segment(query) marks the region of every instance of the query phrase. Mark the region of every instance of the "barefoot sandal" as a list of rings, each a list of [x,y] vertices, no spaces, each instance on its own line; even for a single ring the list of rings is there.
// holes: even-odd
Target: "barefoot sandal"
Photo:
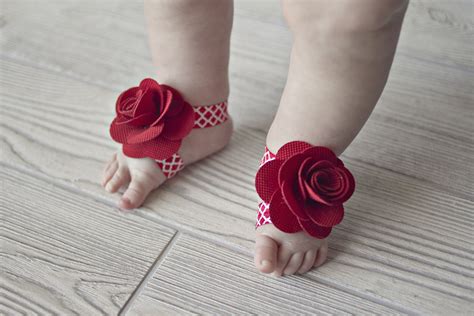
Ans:
[[[321,239],[325,238],[331,233],[332,227],[340,223],[344,215],[343,203],[349,199],[355,190],[355,181],[353,176],[343,163],[329,148],[320,146],[313,146],[305,142],[293,141],[282,146],[275,155],[266,148],[255,179],[255,185],[258,194],[263,201],[259,204],[257,216],[256,227],[271,223],[280,230],[287,233],[294,233],[302,231],[315,238]]]
[[[192,106],[184,100],[177,90],[167,85],[159,84],[152,79],[147,78],[141,81],[139,87],[133,87],[121,93],[116,102],[116,116],[110,126],[110,134],[113,140],[122,144],[122,149],[125,156],[133,158],[153,158],[167,179],[171,178],[184,168],[185,164],[178,151],[184,138],[190,133],[192,129],[213,127],[224,123],[228,118],[227,101],[209,105]]]
[[[221,124],[228,119],[227,105],[227,101],[223,101],[215,104],[209,105],[203,105],[193,106],[195,118],[193,129],[213,127]],[[170,157],[166,159],[160,160],[155,160],[158,166],[162,171],[168,180],[169,179],[176,175],[180,171],[184,168],[185,165],[183,160],[179,154],[175,153]]]

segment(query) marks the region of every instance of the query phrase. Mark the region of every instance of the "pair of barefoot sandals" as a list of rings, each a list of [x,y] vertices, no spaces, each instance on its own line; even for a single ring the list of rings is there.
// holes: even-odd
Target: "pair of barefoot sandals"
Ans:
[[[257,216],[256,227],[271,223],[283,232],[292,233],[303,231],[314,238],[323,239],[329,235],[333,227],[341,222],[344,214],[343,203],[349,199],[354,192],[355,182],[351,173],[330,149],[322,146],[313,146],[303,141],[294,141],[284,144],[275,155],[266,148],[255,180],[256,191],[262,200],[259,204]],[[171,178],[184,168],[185,164],[178,151],[184,138],[195,128],[209,128],[223,123],[229,118],[226,101],[211,105],[191,106],[176,89],[148,78],[143,80],[138,87],[133,87],[121,93],[116,102],[116,116],[110,126],[110,136],[117,142],[122,144],[123,153],[130,158],[152,158],[167,178]]]

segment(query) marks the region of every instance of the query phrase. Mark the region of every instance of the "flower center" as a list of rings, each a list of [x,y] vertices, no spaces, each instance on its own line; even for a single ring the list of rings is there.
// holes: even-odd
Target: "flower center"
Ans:
[[[136,90],[135,95],[128,98],[122,103],[122,114],[131,117],[133,117],[134,111],[137,105],[137,103],[141,98],[143,94],[143,90]]]
[[[314,171],[309,177],[309,184],[312,189],[320,195],[330,198],[339,196],[344,190],[344,183],[342,173],[338,172],[337,168],[327,168],[320,170]]]
[[[133,111],[134,105],[136,104],[137,98],[135,97],[130,97],[124,102],[123,107],[123,111],[126,112]]]

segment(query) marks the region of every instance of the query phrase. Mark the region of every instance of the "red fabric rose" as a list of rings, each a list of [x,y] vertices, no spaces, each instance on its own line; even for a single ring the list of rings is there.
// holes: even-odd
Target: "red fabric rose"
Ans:
[[[189,134],[194,124],[194,112],[192,106],[184,101],[180,93],[171,87],[159,84],[151,78],[143,79],[138,87],[133,87],[123,92],[118,98],[116,104],[116,116],[110,126],[110,135],[116,141],[123,144],[123,151],[126,156],[136,158],[148,157],[159,160],[168,158],[178,151],[183,138]]]
[[[303,230],[310,235],[317,238],[326,238],[330,233],[333,226],[341,222],[344,214],[343,203],[349,199],[355,190],[355,181],[349,170],[345,168],[343,163],[329,148],[318,146],[312,146],[306,142],[296,141],[285,144],[277,153],[275,159],[266,163],[258,170],[255,181],[257,193],[269,206],[270,217],[273,224],[283,232],[292,233]]]

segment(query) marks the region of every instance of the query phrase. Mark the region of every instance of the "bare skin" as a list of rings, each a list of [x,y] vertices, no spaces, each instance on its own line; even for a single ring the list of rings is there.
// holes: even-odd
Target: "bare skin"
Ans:
[[[178,0],[168,1],[158,0],[154,1],[149,0],[145,2],[145,14],[148,24],[149,40],[154,63],[158,74],[156,80],[177,88],[191,105],[204,105],[213,104],[226,100],[229,94],[228,69],[230,34],[232,26],[233,5],[231,1],[202,0],[198,1]],[[102,184],[109,193],[117,192],[122,186],[128,186],[119,203],[119,207],[126,209],[139,208],[151,191],[159,187],[166,179],[154,161],[148,158],[136,159],[125,157],[120,149],[106,165],[103,174]],[[195,129],[184,140],[179,152],[184,161],[188,165],[220,150],[229,142],[232,132],[232,121],[228,120],[223,124],[211,128]]]
[[[338,0],[283,0],[283,11],[288,25],[294,36],[288,78],[278,111],[267,136],[267,145],[272,152],[276,152],[283,144],[293,140],[299,140],[332,148],[339,156],[353,140],[368,118],[383,90],[392,62],[407,2],[403,0]],[[212,104],[226,99],[229,93],[228,76],[229,42],[232,20],[232,2],[227,0],[177,0],[171,1],[161,0],[157,1],[146,1],[145,7],[149,28],[151,49],[159,74],[158,81],[177,87],[192,104]],[[279,276],[305,272],[324,263],[327,257],[328,242],[310,237],[304,233],[286,234],[268,224],[258,228],[256,232],[255,265],[259,271]],[[103,185],[111,193],[131,181],[120,202],[122,208],[133,208],[141,205],[150,191],[162,184],[166,179],[151,159],[133,159],[125,157],[119,151],[107,165],[104,174]],[[224,147],[231,135],[232,127],[229,123],[203,130],[194,130],[185,140],[180,151],[185,162],[192,163]]]
[[[294,38],[287,81],[276,116],[267,135],[267,146],[274,154],[283,145],[289,141],[298,140],[331,148],[339,156],[352,141],[365,123],[379,98],[385,85],[392,62],[407,2],[399,0],[380,1],[376,0],[362,0],[358,1],[346,0],[283,0],[282,5],[285,18]],[[326,260],[328,249],[328,241],[315,239],[302,232],[295,234],[285,234],[268,224],[258,228],[256,234],[255,265],[262,273],[271,273],[277,276],[306,272],[314,266],[319,266]]]

